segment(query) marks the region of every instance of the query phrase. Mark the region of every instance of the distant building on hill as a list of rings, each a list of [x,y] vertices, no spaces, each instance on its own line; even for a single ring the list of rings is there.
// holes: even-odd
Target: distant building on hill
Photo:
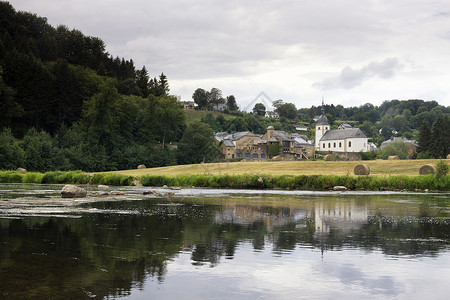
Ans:
[[[279,118],[279,116],[277,112],[273,111],[266,111],[265,113],[265,117],[272,118]]]

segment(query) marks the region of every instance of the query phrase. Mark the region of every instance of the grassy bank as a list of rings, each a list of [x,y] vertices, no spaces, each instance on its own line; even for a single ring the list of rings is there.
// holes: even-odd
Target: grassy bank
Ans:
[[[79,171],[64,172],[58,171],[42,173],[32,172],[27,172],[26,174],[22,174],[15,171],[0,171],[0,183],[26,183],[49,184],[90,184],[97,185],[101,184],[119,186],[128,186],[133,185],[134,177],[119,174],[107,173],[90,174]]]
[[[283,175],[279,176],[263,175],[245,175],[191,175],[174,177],[153,175],[145,175],[140,178],[140,182],[145,186],[161,186],[165,185],[169,186],[226,188],[247,189],[278,189],[301,190],[329,190],[336,186],[344,186],[351,190],[370,190],[374,191],[393,190],[406,190],[411,191],[422,190],[450,191],[450,176],[442,176],[440,177],[432,175],[418,176],[407,176],[403,175],[393,176],[352,176],[346,175],[342,176],[326,175],[301,175],[297,176]]]

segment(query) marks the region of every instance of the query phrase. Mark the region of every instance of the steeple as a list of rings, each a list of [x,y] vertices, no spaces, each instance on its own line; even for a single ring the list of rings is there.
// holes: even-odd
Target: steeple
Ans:
[[[322,95],[322,106],[321,110],[322,116],[325,115],[324,101],[324,97]]]

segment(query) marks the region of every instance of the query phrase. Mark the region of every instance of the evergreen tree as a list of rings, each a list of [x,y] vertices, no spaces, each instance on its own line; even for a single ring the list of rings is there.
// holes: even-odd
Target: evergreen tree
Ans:
[[[435,158],[446,158],[447,155],[450,154],[450,125],[449,120],[447,115],[439,115],[436,120],[433,124],[431,131],[432,142],[431,144],[432,146],[430,150]]]
[[[418,140],[418,145],[417,152],[420,153],[424,153],[431,152],[432,144],[432,139],[431,128],[428,121],[424,120],[420,129]]]

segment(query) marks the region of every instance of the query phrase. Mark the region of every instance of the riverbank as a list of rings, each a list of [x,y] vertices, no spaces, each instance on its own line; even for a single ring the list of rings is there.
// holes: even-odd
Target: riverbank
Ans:
[[[336,186],[344,187],[348,190],[391,191],[403,190],[408,191],[450,191],[450,176],[437,176],[433,175],[411,176],[402,175],[386,176],[362,176],[344,175],[340,176],[332,175],[269,175],[265,174],[257,175],[253,174],[231,175],[193,175],[173,176],[145,175],[136,177],[114,173],[102,173],[90,174],[79,171],[71,172],[53,172],[41,173],[29,172],[22,174],[15,171],[1,171],[0,176],[0,183],[23,183],[56,184],[104,185],[123,186],[139,185],[153,187],[163,186],[180,187],[221,188],[246,189],[270,189],[293,190],[313,190],[322,191],[331,190]]]

